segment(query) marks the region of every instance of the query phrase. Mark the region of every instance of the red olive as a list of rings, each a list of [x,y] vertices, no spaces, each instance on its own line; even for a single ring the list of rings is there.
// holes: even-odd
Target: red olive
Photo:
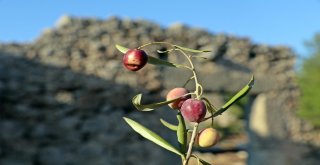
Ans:
[[[124,66],[129,70],[133,71],[137,71],[144,67],[146,64],[148,60],[148,56],[145,52],[145,51],[138,49],[130,49],[124,54],[123,59],[122,61]]]
[[[205,117],[206,113],[206,107],[204,102],[203,101],[191,98],[191,99],[186,100],[182,105],[181,110],[181,112],[185,120],[191,122],[197,122],[197,123],[201,122],[204,117]]]

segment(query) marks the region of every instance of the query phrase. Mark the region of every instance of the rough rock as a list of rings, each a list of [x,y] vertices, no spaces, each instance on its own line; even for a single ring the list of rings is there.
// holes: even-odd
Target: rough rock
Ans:
[[[143,113],[135,111],[130,99],[139,92],[146,94],[145,101],[150,102],[162,100],[164,95],[163,91],[184,83],[190,75],[177,70],[148,65],[140,71],[135,73],[124,70],[121,63],[121,53],[116,50],[114,45],[119,44],[132,48],[153,41],[165,41],[196,49],[211,49],[212,53],[204,54],[209,60],[195,63],[207,93],[211,93],[236,92],[250,79],[251,73],[256,76],[256,84],[250,95],[249,107],[255,102],[265,108],[252,110],[258,117],[262,117],[266,127],[250,129],[249,164],[264,162],[277,165],[296,164],[303,162],[316,162],[319,158],[317,150],[319,146],[318,136],[310,135],[311,128],[295,116],[299,91],[295,79],[294,67],[295,57],[291,50],[285,47],[274,47],[252,43],[248,38],[239,38],[222,34],[212,34],[204,30],[192,28],[181,24],[174,25],[166,29],[156,24],[143,20],[120,19],[113,16],[106,20],[78,18],[63,16],[53,28],[45,30],[35,41],[28,44],[0,44],[0,165],[27,165],[31,164],[58,165],[68,164],[73,165],[140,164],[156,165],[165,164],[177,164],[179,157],[167,152],[137,135],[122,120],[122,116],[129,116],[141,122],[148,127],[157,131],[174,144],[175,135],[160,126],[158,119],[160,115],[174,122],[175,113],[164,108],[154,113]],[[162,56],[153,52],[157,49],[169,49],[165,46],[155,46],[145,50],[151,55],[164,59],[184,61],[178,56]],[[296,156],[292,162],[290,153],[294,155],[309,154],[309,157]],[[262,105],[258,102],[260,97],[265,97]],[[263,148],[266,144],[270,146],[280,146],[275,148]]]

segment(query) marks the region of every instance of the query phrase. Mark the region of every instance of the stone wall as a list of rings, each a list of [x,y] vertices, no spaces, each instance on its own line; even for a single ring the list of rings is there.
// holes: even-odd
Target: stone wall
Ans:
[[[166,41],[192,48],[213,50],[213,53],[202,54],[210,60],[197,62],[205,91],[211,96],[223,92],[235,92],[247,82],[253,73],[256,78],[256,84],[250,95],[251,101],[248,107],[250,141],[249,150],[249,164],[260,164],[266,162],[277,165],[310,164],[316,161],[316,138],[305,138],[304,133],[311,129],[295,116],[299,93],[295,79],[295,74],[293,69],[295,58],[291,50],[285,47],[273,47],[252,43],[248,38],[238,38],[221,34],[212,34],[204,30],[191,28],[178,24],[165,28],[144,20],[127,20],[113,17],[106,20],[73,18],[65,16],[59,20],[54,28],[45,30],[37,40],[28,44],[0,44],[0,165],[37,164],[52,165],[75,164],[79,165],[134,164],[158,165],[163,164],[178,164],[178,158],[138,136],[123,122],[122,117],[127,116],[135,119],[153,129],[173,142],[175,135],[162,128],[158,121],[159,116],[174,121],[175,114],[166,108],[150,113],[142,113],[135,111],[131,104],[131,97],[141,91],[148,96],[144,98],[146,102],[162,100],[165,92],[172,87],[183,83],[189,75],[177,70],[148,65],[139,72],[133,73],[123,69],[120,54],[114,47],[116,43],[129,47],[135,47],[151,41]],[[151,55],[159,56],[153,52],[157,49],[166,49],[166,47],[154,47],[146,50]],[[184,62],[179,56],[160,57]],[[312,155],[306,158],[306,154]]]

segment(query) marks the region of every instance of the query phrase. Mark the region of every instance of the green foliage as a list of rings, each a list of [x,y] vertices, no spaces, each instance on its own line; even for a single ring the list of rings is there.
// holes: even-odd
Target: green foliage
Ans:
[[[245,125],[245,120],[246,116],[245,111],[245,106],[248,104],[249,98],[248,96],[244,96],[233,105],[230,107],[228,111],[236,118],[235,121],[230,122],[227,126],[216,125],[216,128],[223,133],[223,137],[226,138],[245,133],[246,130]],[[224,96],[225,101],[227,101],[233,95],[230,93],[225,93]]]
[[[120,52],[125,53],[130,49],[125,47],[124,47],[120,45],[116,44],[116,46],[115,46]]]
[[[141,104],[142,94],[139,94],[137,95],[132,98],[132,101],[133,105],[138,109],[136,110],[143,111],[151,111],[162,106],[167,105],[170,103],[171,103],[181,98],[185,95],[182,96],[171,100],[155,103],[143,105]],[[190,95],[191,94],[186,94],[186,95]]]
[[[166,149],[181,156],[183,156],[183,154],[179,152],[179,150],[174,147],[161,137],[152,131],[133,120],[125,117],[123,117],[124,119],[132,129],[145,138]]]
[[[187,151],[187,132],[186,127],[183,116],[182,116],[180,112],[179,112],[177,116],[177,118],[179,122],[177,130],[177,139],[179,144],[180,150],[183,154],[184,153]]]
[[[160,118],[160,121],[164,126],[173,131],[177,131],[178,130],[178,126],[170,123],[166,121],[165,120]]]
[[[173,67],[179,68],[183,68],[186,66],[176,64],[174,63],[163,60],[150,56],[149,57],[148,63],[150,64],[162,66]]]
[[[188,140],[188,134],[190,130],[187,129],[185,122],[185,118],[183,108],[177,111],[178,113],[177,115],[178,125],[171,124],[162,119],[159,120],[164,126],[174,131],[176,131],[178,144],[179,144],[179,149],[177,149],[157,134],[146,127],[135,121],[131,119],[124,117],[124,119],[127,123],[132,129],[143,137],[164,148],[180,156],[182,161],[183,165],[187,165],[191,157],[197,158],[198,165],[203,164],[205,165],[210,164],[194,155],[192,153],[193,146],[198,132],[197,130],[199,123],[211,119],[211,125],[207,127],[213,127],[214,122],[214,117],[222,114],[234,104],[248,93],[254,84],[254,77],[252,76],[251,80],[239,91],[228,100],[220,109],[216,109],[212,103],[206,98],[202,96],[203,94],[203,90],[202,85],[198,83],[198,80],[196,72],[192,59],[193,56],[186,53],[186,52],[197,53],[210,52],[206,50],[198,50],[187,48],[181,46],[175,45],[165,42],[152,42],[141,46],[136,49],[141,49],[147,46],[157,44],[164,44],[173,48],[163,52],[163,51],[158,50],[158,53],[167,53],[175,51],[179,51],[189,62],[189,66],[182,65],[173,63],[168,61],[159,59],[148,55],[148,63],[151,64],[161,66],[166,66],[176,68],[182,68],[186,69],[191,72],[192,72],[193,76],[185,82],[187,83],[191,80],[195,80],[195,91],[190,93],[185,94],[177,98],[156,103],[146,104],[141,103],[142,98],[142,94],[138,94],[132,98],[132,102],[136,109],[140,111],[151,111],[162,106],[167,105],[184,97],[189,95],[193,95],[196,100],[201,103],[205,102],[206,109],[211,113],[210,117],[204,118],[204,115],[200,118],[196,120],[192,120],[192,122],[196,122],[193,127],[191,138],[189,143]],[[124,53],[128,52],[129,49],[119,45],[116,45],[116,47],[120,52]],[[193,108],[191,112],[185,112],[193,115],[196,114],[197,108]],[[187,101],[182,104],[190,107],[194,107],[188,104]],[[132,71],[138,71],[128,68],[126,68]],[[140,59],[136,58],[135,60],[139,61]]]
[[[175,47],[182,50],[194,53],[199,53],[212,52],[209,50],[197,50],[184,47],[176,45],[173,46]]]
[[[237,101],[241,99],[243,97],[250,91],[254,84],[254,76],[252,76],[252,77],[248,84],[245,86],[237,93],[226,103],[217,111],[213,114],[213,117],[220,115],[225,111],[232,105]]]
[[[313,124],[318,128],[320,128],[320,122],[319,118],[320,116],[320,104],[319,100],[320,96],[320,33],[315,35],[315,37],[311,41],[307,43],[307,47],[310,48],[311,54],[306,60],[304,60],[301,70],[299,73],[299,85],[301,89],[302,95],[300,99],[300,105],[298,113],[301,117],[309,121]]]

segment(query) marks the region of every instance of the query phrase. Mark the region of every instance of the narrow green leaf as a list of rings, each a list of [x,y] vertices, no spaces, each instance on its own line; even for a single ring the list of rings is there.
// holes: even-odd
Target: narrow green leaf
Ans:
[[[182,50],[190,52],[197,53],[212,52],[209,50],[197,50],[184,47],[176,45],[173,46],[175,47]]]
[[[129,125],[132,129],[145,138],[166,149],[172,152],[177,154],[178,155],[183,156],[183,154],[181,153],[174,147],[161,137],[152,131],[135,121],[131,119],[124,117],[124,119]]]
[[[164,66],[169,67],[182,68],[186,68],[186,66],[173,63],[163,60],[160,59],[152,56],[148,56],[148,63],[150,64]]]
[[[205,103],[206,107],[210,114],[213,114],[216,110],[216,109],[206,97],[202,97],[201,99],[205,101]]]
[[[173,131],[177,131],[178,127],[179,126],[170,123],[160,118],[160,122],[166,127]]]
[[[204,165],[213,165],[209,163],[199,158],[199,161]]]
[[[129,50],[129,49],[120,45],[116,44],[116,47],[120,52],[125,53]]]
[[[248,93],[253,86],[254,84],[254,76],[252,76],[252,77],[248,84],[243,88],[235,95],[221,108],[227,109],[238,100],[240,99]]]
[[[204,165],[211,165],[211,164],[207,162],[202,159],[200,159],[197,155],[193,155],[191,156],[197,159],[197,164],[200,165],[200,163]]]
[[[180,149],[181,154],[182,153],[186,153],[187,147],[187,132],[185,123],[183,118],[181,114],[181,112],[179,112],[177,116],[178,122],[179,122],[177,130],[177,137]]]
[[[188,129],[187,130],[187,143],[190,143],[192,134],[192,130]],[[194,144],[195,146],[195,143]]]
[[[155,109],[156,108],[166,105],[175,101],[187,95],[190,95],[188,94],[184,95],[178,98],[176,98],[172,100],[165,101],[151,104],[143,105],[141,103],[142,94],[139,94],[137,95],[132,98],[132,102],[135,107],[140,111],[151,111]]]
[[[253,86],[254,84],[254,76],[252,76],[252,77],[248,84],[244,87],[236,94],[225,104],[217,111],[213,114],[213,117],[220,115],[225,111],[238,100],[240,99],[248,93]]]
[[[214,117],[212,117],[213,115],[217,110],[216,109],[207,98],[203,97],[204,98],[200,98],[205,101],[205,105],[207,109],[211,115],[211,125],[213,128],[214,124]]]
[[[208,60],[208,58],[203,56],[191,56],[194,58],[200,58],[206,60]]]
[[[187,84],[193,79],[194,79],[194,76],[191,77],[186,81],[182,87],[186,87]]]

